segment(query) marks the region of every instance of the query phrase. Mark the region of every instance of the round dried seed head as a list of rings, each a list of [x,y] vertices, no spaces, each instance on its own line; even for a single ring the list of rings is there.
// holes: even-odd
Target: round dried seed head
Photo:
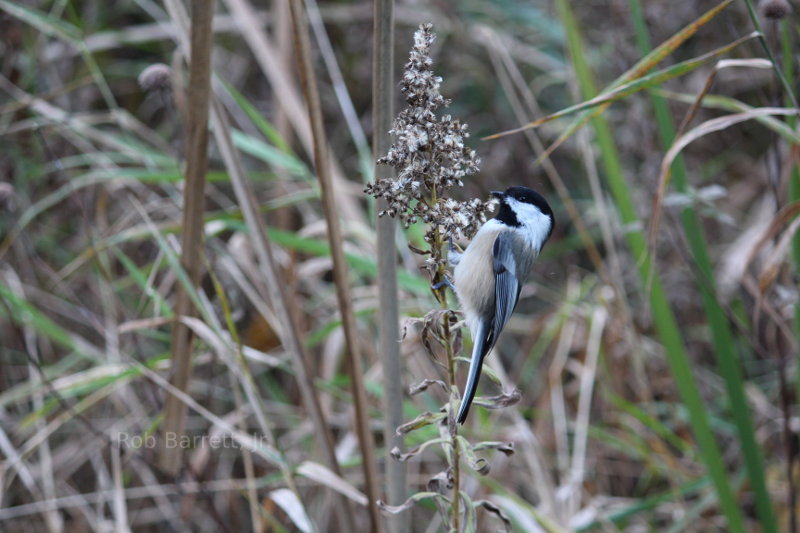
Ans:
[[[142,71],[138,78],[138,82],[141,88],[145,91],[151,91],[165,89],[169,88],[171,83],[171,70],[168,65],[161,63],[156,63],[149,66]]]
[[[762,15],[767,18],[777,20],[786,17],[791,11],[791,7],[787,0],[761,0],[758,7]]]
[[[16,206],[16,194],[13,185],[7,182],[0,182],[0,212],[11,212],[15,210]]]

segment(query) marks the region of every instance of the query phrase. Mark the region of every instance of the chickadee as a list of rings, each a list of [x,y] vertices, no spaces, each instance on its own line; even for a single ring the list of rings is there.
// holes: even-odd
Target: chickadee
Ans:
[[[459,253],[451,246],[449,260],[454,266],[454,287],[474,343],[466,386],[456,421],[463,425],[475,395],[484,357],[489,353],[516,306],[522,288],[533,264],[554,229],[554,217],[549,204],[539,193],[526,187],[517,186],[508,188],[505,192],[492,191],[492,195],[500,200],[499,212],[495,218],[484,223],[463,253]]]

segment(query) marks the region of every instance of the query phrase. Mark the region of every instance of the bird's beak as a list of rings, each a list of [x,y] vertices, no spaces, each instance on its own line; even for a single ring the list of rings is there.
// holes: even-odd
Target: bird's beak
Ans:
[[[498,191],[492,191],[491,190],[490,195],[501,200],[504,198],[505,194],[504,192]]]

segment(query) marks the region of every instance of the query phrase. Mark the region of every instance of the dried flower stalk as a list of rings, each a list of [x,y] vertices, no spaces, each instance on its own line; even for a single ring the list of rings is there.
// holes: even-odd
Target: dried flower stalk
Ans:
[[[475,152],[464,143],[469,136],[466,125],[448,114],[437,116],[437,109],[448,106],[450,101],[444,98],[439,91],[442,78],[433,74],[430,49],[436,35],[431,32],[432,24],[422,24],[414,36],[414,43],[400,85],[408,106],[399,113],[390,132],[396,140],[385,157],[379,158],[378,163],[390,165],[398,171],[395,179],[380,179],[366,187],[367,194],[387,200],[388,207],[379,214],[400,218],[406,228],[420,220],[429,225],[424,238],[431,245],[436,244],[436,234],[441,230],[451,238],[471,237],[484,221],[491,204],[478,199],[460,202],[448,197],[449,191],[456,186],[463,186],[463,177],[478,172],[480,161]]]
[[[430,248],[426,250],[413,249],[419,254],[427,255],[426,266],[433,284],[439,288],[432,289],[441,305],[442,311],[429,313],[424,320],[436,322],[431,328],[442,332],[435,338],[446,354],[449,386],[449,395],[445,417],[430,417],[417,427],[441,420],[445,451],[449,464],[449,469],[434,476],[444,482],[435,484],[442,497],[436,500],[442,509],[445,489],[453,489],[450,504],[450,527],[459,532],[460,512],[459,472],[460,454],[453,408],[458,400],[455,365],[460,340],[456,331],[451,331],[455,314],[448,309],[445,289],[438,284],[445,279],[447,263],[443,238],[471,237],[485,221],[493,204],[477,199],[461,202],[449,197],[452,188],[463,185],[463,178],[478,171],[480,161],[475,152],[464,143],[469,136],[467,126],[448,114],[437,115],[437,111],[450,103],[440,93],[441,77],[434,75],[430,50],[435,37],[431,24],[422,24],[415,33],[413,46],[400,85],[408,105],[397,116],[390,131],[395,140],[388,153],[377,162],[396,168],[396,178],[385,178],[368,185],[365,192],[377,198],[385,198],[387,207],[378,214],[399,218],[406,228],[420,220],[427,225],[424,237]],[[393,508],[381,506],[389,512],[401,512],[409,506],[404,504]],[[426,343],[426,348],[435,356],[432,345]]]

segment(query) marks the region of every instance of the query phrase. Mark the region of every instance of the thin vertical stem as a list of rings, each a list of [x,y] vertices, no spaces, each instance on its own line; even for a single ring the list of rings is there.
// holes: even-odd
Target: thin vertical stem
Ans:
[[[458,425],[455,420],[453,409],[452,391],[456,390],[456,354],[453,353],[450,328],[449,313],[444,313],[442,318],[447,362],[449,388],[448,386],[447,419],[452,455],[453,490],[452,507],[452,529],[458,533],[460,529],[460,456],[458,444]],[[439,227],[437,225],[434,230],[434,241],[431,253],[438,265],[436,274],[432,281],[435,285],[445,279],[446,271],[445,264],[442,260],[442,253],[443,243]],[[446,287],[443,286],[435,291],[435,295],[443,310],[448,310]],[[435,205],[437,201],[437,191],[435,185],[431,189],[431,205]]]
[[[372,532],[381,533],[382,524],[377,503],[379,499],[374,445],[369,427],[366,394],[352,302],[348,270],[343,250],[343,240],[334,193],[327,151],[327,143],[316,80],[311,58],[310,42],[303,1],[289,0],[294,31],[294,39],[302,89],[306,100],[313,139],[315,166],[321,189],[321,198],[327,225],[327,232],[332,256],[336,291],[345,338],[355,414],[355,427],[362,457],[362,464]]]
[[[453,521],[453,528],[456,532],[460,532],[460,453],[458,445],[458,429],[459,425],[455,420],[453,409],[453,403],[450,396],[448,398],[448,427],[450,435],[450,445],[452,449],[453,491],[452,511]],[[457,355],[453,353],[450,328],[449,313],[446,313],[443,318],[444,322],[443,327],[446,344],[446,352],[448,363],[449,390],[452,391],[457,387],[456,380],[456,368],[455,359]],[[447,309],[446,297],[442,288],[441,292],[442,296],[441,301],[443,309]]]
[[[202,264],[204,194],[206,177],[211,66],[211,53],[213,38],[212,24],[214,8],[214,0],[197,0],[193,5],[191,20],[191,46],[189,90],[187,163],[184,192],[181,262],[191,283],[195,286],[199,283]],[[172,332],[172,353],[170,383],[179,391],[186,391],[191,374],[192,332],[179,318],[194,313],[191,298],[179,283],[176,292],[175,316],[176,320]],[[181,435],[185,429],[186,405],[173,395],[167,395],[162,429],[165,434]],[[160,451],[159,466],[174,475],[179,469],[182,461],[182,448],[178,446],[164,447]]]
[[[405,463],[395,460],[390,453],[395,448],[404,449],[404,438],[395,431],[403,423],[403,387],[400,354],[399,306],[398,301],[396,240],[396,222],[391,216],[376,217],[377,243],[378,298],[379,350],[382,362],[384,381],[384,430],[387,500],[392,505],[400,505],[407,497]],[[374,0],[373,43],[373,147],[375,155],[388,153],[391,142],[389,132],[394,111],[393,101],[394,81],[394,0]],[[388,520],[390,533],[403,533],[408,531],[408,521],[404,512],[391,516]],[[376,166],[374,170],[375,178],[393,178],[394,170],[386,165]],[[386,208],[386,199],[379,199],[376,214]]]

